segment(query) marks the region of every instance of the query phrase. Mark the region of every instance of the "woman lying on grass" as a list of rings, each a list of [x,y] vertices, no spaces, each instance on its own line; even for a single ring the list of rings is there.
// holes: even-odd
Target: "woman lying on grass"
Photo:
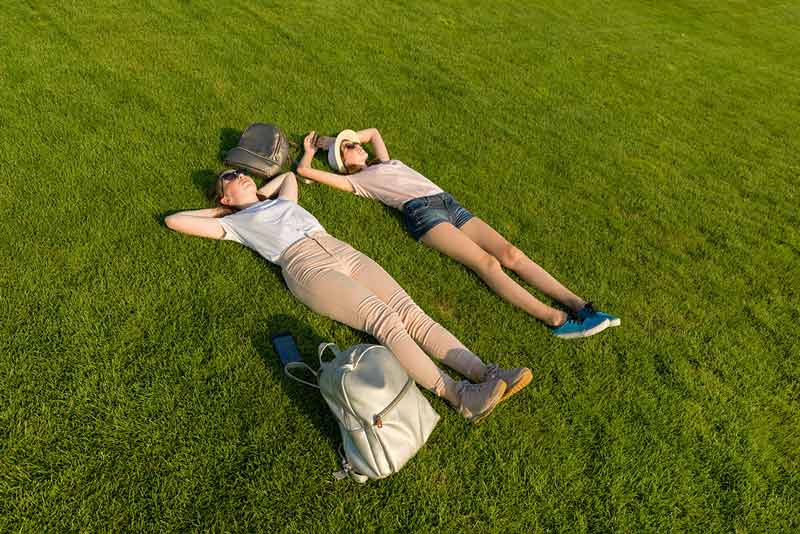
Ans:
[[[592,305],[570,291],[487,224],[462,207],[454,198],[425,177],[397,160],[390,160],[388,151],[378,130],[373,128],[359,131],[344,130],[335,138],[318,138],[315,132],[309,133],[304,141],[305,153],[296,171],[304,177],[336,188],[379,201],[402,211],[405,226],[414,238],[469,267],[498,295],[548,325],[556,337],[573,338],[591,336],[611,326],[620,325],[620,319],[595,309]],[[503,267],[511,269],[527,282],[568,308],[570,314],[544,304],[519,285],[503,271]],[[339,174],[313,169],[311,163],[317,148],[328,148],[328,162]],[[370,162],[363,145],[371,142],[376,158]]]
[[[493,364],[486,365],[451,334],[422,311],[390,275],[368,257],[326,233],[320,223],[308,212],[297,204],[298,194],[296,179],[294,173],[285,173],[258,189],[250,176],[236,170],[226,170],[217,178],[217,197],[220,207],[180,212],[166,217],[165,222],[169,228],[189,235],[235,241],[248,247],[279,266],[289,289],[295,297],[316,312],[368,333],[393,352],[408,373],[417,383],[449,401],[458,412],[473,422],[477,422],[490,413],[499,402],[506,399],[527,385],[532,377],[528,368],[504,370]],[[457,382],[436,366],[426,352],[477,384]]]

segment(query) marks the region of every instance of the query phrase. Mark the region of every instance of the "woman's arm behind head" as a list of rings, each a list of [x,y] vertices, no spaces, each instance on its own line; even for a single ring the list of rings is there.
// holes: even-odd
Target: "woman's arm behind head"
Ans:
[[[271,179],[260,188],[257,191],[259,198],[268,199],[274,196],[297,203],[298,201],[298,188],[296,178],[293,172],[286,172]]]
[[[221,207],[207,209],[191,210],[180,212],[167,216],[164,220],[167,227],[178,232],[190,235],[215,239],[222,239],[225,235],[225,231],[217,218],[233,213],[232,209]]]

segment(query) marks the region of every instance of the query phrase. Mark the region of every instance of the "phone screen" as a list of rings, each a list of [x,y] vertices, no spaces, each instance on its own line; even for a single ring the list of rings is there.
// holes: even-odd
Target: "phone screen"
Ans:
[[[273,346],[278,354],[283,365],[292,362],[298,362],[302,361],[298,348],[292,335],[287,333],[274,335],[272,339]]]

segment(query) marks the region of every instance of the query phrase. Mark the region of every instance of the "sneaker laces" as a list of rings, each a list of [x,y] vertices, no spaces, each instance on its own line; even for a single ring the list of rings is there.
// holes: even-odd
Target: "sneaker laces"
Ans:
[[[475,391],[478,392],[485,388],[490,383],[486,381],[478,383],[471,383],[465,380],[462,380],[458,389],[459,394],[463,394],[467,392]]]
[[[596,314],[598,310],[597,310],[592,302],[587,301],[581,309],[576,312],[570,312],[571,317],[578,322],[582,322],[586,318]],[[585,314],[582,319],[581,314]]]

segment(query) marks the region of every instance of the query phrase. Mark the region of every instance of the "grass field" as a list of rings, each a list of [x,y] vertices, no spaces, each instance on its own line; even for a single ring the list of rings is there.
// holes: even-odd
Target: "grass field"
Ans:
[[[0,532],[122,531],[403,532],[790,532],[800,530],[800,37],[800,4],[774,1],[439,2],[95,1],[52,3],[8,0],[0,15]],[[476,428],[429,395],[442,420],[424,449],[399,474],[378,483],[336,482],[338,431],[317,392],[286,381],[270,346],[269,333],[290,328],[308,357],[322,339],[344,346],[370,338],[313,313],[290,296],[277,269],[241,246],[182,236],[163,227],[162,217],[177,210],[210,206],[205,189],[244,127],[254,121],[276,122],[298,143],[311,128],[330,135],[345,127],[379,127],[392,155],[428,175],[578,293],[622,318],[623,326],[574,343],[557,340],[539,323],[494,296],[473,273],[408,238],[394,212],[369,201],[315,185],[301,187],[301,201],[332,233],[373,257],[431,314],[486,360],[532,367],[535,382]]]

